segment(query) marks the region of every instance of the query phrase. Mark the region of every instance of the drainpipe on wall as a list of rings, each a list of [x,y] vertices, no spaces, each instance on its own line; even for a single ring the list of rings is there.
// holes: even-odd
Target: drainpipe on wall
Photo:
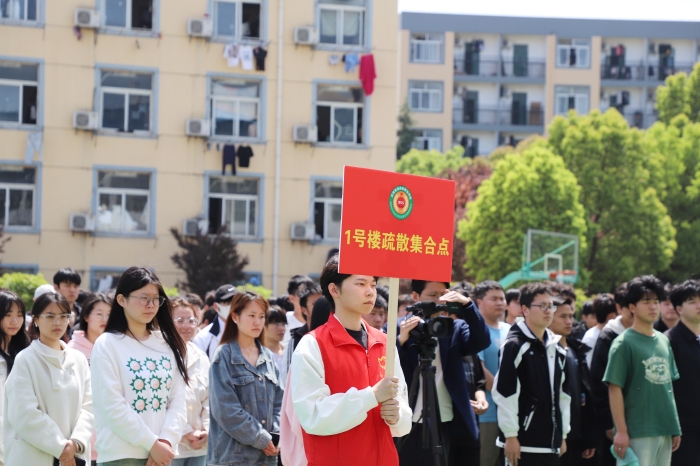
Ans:
[[[283,88],[282,84],[283,68],[283,35],[284,31],[283,22],[283,18],[284,0],[278,0],[278,52],[277,75],[277,104],[276,127],[275,164],[274,224],[273,243],[273,268],[272,285],[273,295],[277,295],[278,289],[279,260],[280,202],[281,166],[281,148],[282,126],[282,98]]]

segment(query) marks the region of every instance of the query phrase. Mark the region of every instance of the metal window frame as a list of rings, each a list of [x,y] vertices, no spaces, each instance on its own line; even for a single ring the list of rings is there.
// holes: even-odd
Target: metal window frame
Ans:
[[[245,102],[249,103],[253,103],[257,104],[256,121],[260,127],[261,111],[261,98],[240,97],[220,96],[212,95],[210,100],[211,108],[212,134],[216,136],[227,137],[232,137],[253,140],[257,139],[259,137],[243,136],[239,136],[240,110],[240,104]],[[236,104],[235,118],[233,128],[235,133],[230,135],[226,134],[216,134],[216,116],[214,111],[214,107],[217,102],[230,102]]]
[[[153,129],[153,89],[149,90],[115,87],[108,87],[100,86],[100,131],[108,131],[130,133],[142,133],[153,134],[152,127]],[[128,100],[131,95],[149,96],[149,129],[146,131],[141,130],[135,131],[128,131],[129,113],[129,107]],[[124,118],[124,127],[122,131],[112,128],[105,128],[103,125],[105,107],[104,106],[104,93],[119,94],[124,96],[125,107]]]
[[[3,225],[3,227],[20,229],[34,229],[36,220],[36,181],[34,184],[22,183],[0,183],[0,190],[6,190],[5,205],[3,206],[5,217],[7,223]],[[10,190],[23,191],[31,191],[32,195],[32,206],[31,225],[14,225],[9,223],[10,215]],[[35,178],[36,180],[36,173]]]
[[[100,209],[99,199],[101,194],[112,195],[121,195],[122,218],[119,230],[108,230],[99,228],[99,222],[96,222],[95,228],[96,232],[101,233],[124,235],[143,236],[148,236],[152,235],[152,231],[154,219],[152,213],[152,208],[153,173],[134,170],[133,173],[148,175],[149,179],[149,189],[99,187],[99,174],[112,172],[127,171],[125,170],[115,170],[99,169],[96,171],[97,181],[95,189],[95,210],[94,215],[99,217],[99,207]],[[126,206],[126,195],[146,196],[147,200],[148,212],[149,220],[144,231],[124,231],[125,214],[127,213]]]
[[[441,36],[441,39],[417,39],[413,37],[418,33],[412,33],[409,41],[410,53],[409,59],[411,63],[428,64],[441,64],[444,60],[443,56],[444,52],[444,34],[440,33],[420,33],[429,36],[432,34]],[[428,60],[415,58],[415,48],[420,45],[436,45],[438,48],[438,55],[437,60]]]
[[[221,216],[222,220],[226,218],[226,201],[231,201],[242,200],[246,201],[246,230],[249,231],[252,225],[253,232],[244,234],[235,234],[231,231],[228,231],[228,235],[233,238],[248,239],[248,240],[258,238],[258,220],[259,216],[258,207],[251,209],[251,201],[255,201],[258,206],[260,202],[260,195],[238,194],[229,194],[211,193],[210,191],[208,199],[220,199],[223,201],[221,207]],[[251,223],[250,216],[252,211],[256,212],[255,221]],[[259,182],[258,184],[258,191],[259,189]],[[226,225],[224,222],[222,225]]]
[[[213,37],[224,38],[232,40],[247,41],[262,41],[263,4],[263,0],[212,0],[212,12],[211,16],[213,21],[214,29]],[[242,29],[242,7],[243,3],[258,4],[260,5],[260,37],[246,37],[241,35]],[[218,15],[217,12],[217,3],[230,3],[236,5],[236,21],[234,35],[220,34],[217,30]]]
[[[326,106],[330,107],[331,128],[333,128],[334,117],[336,109],[353,109],[353,142],[343,141],[336,141],[334,137],[334,131],[331,129],[330,135],[332,139],[327,143],[332,144],[342,144],[352,146],[360,144],[357,140],[358,120],[358,113],[357,109],[362,108],[364,109],[364,103],[346,103],[340,102],[318,101],[316,103],[316,107],[322,106]]]
[[[36,19],[32,20],[26,18],[28,10],[28,2],[31,0],[19,0],[24,2],[24,18],[1,17],[0,16],[0,20],[9,21],[15,21],[23,23],[38,23],[41,17],[40,10],[40,0],[34,0],[36,5]],[[12,10],[13,2],[10,2],[10,11]]]
[[[316,203],[324,203],[324,214],[323,237],[323,241],[331,241],[340,240],[340,236],[336,237],[329,237],[328,232],[328,220],[330,217],[330,205],[340,205],[342,209],[342,194],[341,198],[327,197],[318,197],[315,195],[316,189],[316,185],[319,184],[340,185],[342,190],[343,185],[342,181],[325,179],[318,180],[313,180],[312,186],[314,194],[312,198],[312,213]],[[315,225],[315,218],[313,222]]]
[[[339,12],[336,16],[336,39],[334,43],[320,42],[320,44],[328,46],[343,47],[351,48],[354,47],[365,47],[365,38],[367,15],[367,6],[343,5],[320,3],[318,5],[318,21],[317,28],[320,33],[321,29],[322,11],[329,10]],[[360,44],[346,44],[342,43],[344,35],[344,17],[345,11],[358,12],[361,14],[360,28],[359,32]]]
[[[31,85],[37,87],[37,94],[39,90],[39,82],[37,81],[16,80],[10,79],[0,79],[0,85],[11,86],[16,86],[20,88],[19,95],[19,101],[18,106],[19,110],[18,115],[18,120],[14,122],[8,121],[2,121],[6,123],[22,125],[31,125],[31,123],[22,123],[23,97],[23,89],[25,85]],[[37,110],[36,108],[37,116],[37,125],[38,127],[39,101],[38,94],[37,96]]]

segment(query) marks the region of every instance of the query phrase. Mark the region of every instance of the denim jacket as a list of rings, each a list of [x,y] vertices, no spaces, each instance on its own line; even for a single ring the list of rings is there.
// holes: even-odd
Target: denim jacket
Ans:
[[[279,433],[280,414],[283,395],[277,367],[273,360],[271,352],[258,343],[260,354],[255,368],[245,359],[236,341],[220,346],[216,351],[211,362],[210,375],[210,426],[207,460],[209,466],[264,466],[267,462],[267,457],[263,452],[271,440],[270,432]]]

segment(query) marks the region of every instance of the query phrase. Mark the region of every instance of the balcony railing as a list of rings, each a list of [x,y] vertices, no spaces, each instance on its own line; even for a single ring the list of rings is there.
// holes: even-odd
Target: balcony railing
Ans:
[[[644,80],[646,75],[645,71],[645,67],[643,63],[621,66],[616,66],[610,65],[609,57],[606,58],[601,65],[601,79],[626,80]]]
[[[411,40],[411,63],[440,63],[442,60],[442,49],[443,41]]]
[[[648,112],[644,112],[641,110],[628,110],[623,113],[624,117],[627,121],[630,127],[636,127],[642,129],[648,128],[652,125],[657,121],[657,117],[654,113]]]
[[[522,126],[544,126],[544,112],[541,110],[515,110],[511,108],[481,107],[473,109],[468,108],[453,108],[453,123],[472,125],[492,125],[505,126],[509,125]]]
[[[526,61],[514,60],[500,61],[496,59],[465,60],[465,58],[454,58],[454,69],[456,74],[476,76],[493,76],[535,78],[545,78],[546,65],[544,61]]]
[[[665,80],[669,76],[681,72],[688,74],[692,71],[694,64],[695,63],[689,62],[685,63],[674,63],[673,66],[666,66],[652,65],[648,66],[648,71],[649,80],[654,80],[661,81]]]

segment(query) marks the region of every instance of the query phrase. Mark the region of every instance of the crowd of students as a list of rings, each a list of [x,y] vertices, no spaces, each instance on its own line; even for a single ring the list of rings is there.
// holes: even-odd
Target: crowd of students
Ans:
[[[694,401],[700,381],[700,282],[692,280],[666,287],[653,276],[641,276],[619,286],[613,294],[602,294],[583,304],[582,321],[576,322],[576,294],[571,287],[557,283],[532,283],[508,291],[492,280],[473,285],[412,280],[410,294],[399,296],[395,374],[386,374],[388,288],[376,284],[379,277],[339,274],[337,255],[327,262],[317,283],[301,274],[290,279],[286,296],[268,299],[226,283],[204,296],[167,297],[157,275],[143,267],[128,268],[110,294],[80,292],[81,277],[72,269],[61,269],[54,277],[54,283],[36,289],[30,316],[16,293],[0,290],[0,384],[2,427],[0,438],[0,466],[38,465],[175,466],[432,465],[433,450],[424,448],[423,385],[419,372],[418,318],[406,310],[413,302],[453,303],[430,317],[453,317],[453,334],[435,340],[435,380],[439,429],[444,453],[441,465],[521,466],[700,465],[700,406]]]

